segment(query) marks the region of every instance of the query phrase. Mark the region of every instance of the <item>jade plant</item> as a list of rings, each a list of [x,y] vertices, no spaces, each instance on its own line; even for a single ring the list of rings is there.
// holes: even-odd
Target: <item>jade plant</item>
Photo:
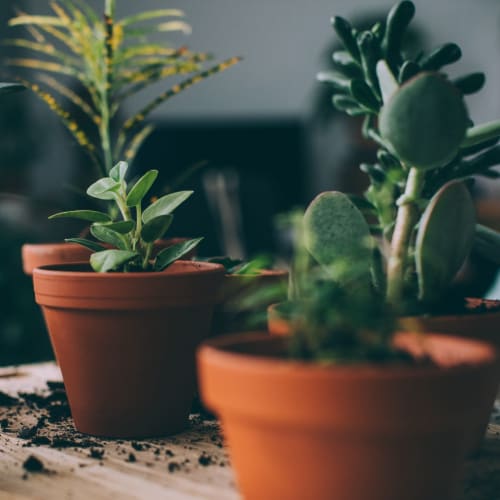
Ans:
[[[461,50],[456,44],[447,43],[427,53],[407,54],[404,49],[404,34],[416,10],[412,1],[402,1],[391,9],[385,22],[375,24],[371,29],[359,32],[341,17],[334,17],[331,24],[345,48],[332,54],[338,71],[319,73],[319,80],[331,86],[333,106],[350,115],[363,117],[362,131],[366,139],[373,141],[378,148],[375,163],[361,165],[371,184],[362,198],[334,191],[322,193],[309,205],[304,217],[304,242],[311,256],[332,279],[340,284],[367,288],[373,296],[380,296],[401,314],[432,309],[446,299],[446,291],[473,247],[490,259],[500,262],[500,239],[498,234],[477,224],[470,189],[473,176],[497,178],[500,174],[492,168],[500,163],[500,121],[476,125],[471,121],[464,97],[481,90],[486,77],[480,72],[451,79],[444,68],[461,58]]]
[[[143,201],[158,176],[158,170],[149,170],[129,188],[125,179],[129,165],[122,161],[115,165],[110,171],[109,176],[100,179],[87,188],[87,194],[91,197],[108,202],[116,206],[120,215],[114,219],[106,212],[91,210],[76,210],[57,213],[51,216],[50,219],[68,218],[77,218],[91,223],[90,232],[97,241],[80,238],[69,238],[65,241],[79,244],[93,251],[90,257],[90,264],[95,272],[121,271],[125,272],[148,271],[161,271],[196,247],[203,238],[192,239],[163,249],[152,259],[153,246],[156,240],[163,238],[173,220],[173,211],[194,193],[190,191],[182,191],[164,195],[144,208]]]
[[[34,56],[14,58],[7,62],[12,67],[37,71],[33,77],[23,77],[20,71],[18,79],[46,103],[89,157],[95,168],[98,177],[107,176],[118,160],[123,158],[132,164],[140,147],[155,128],[147,123],[146,119],[155,109],[177,94],[238,62],[240,58],[234,57],[206,69],[203,64],[211,58],[209,54],[191,51],[184,47],[175,48],[168,44],[151,41],[154,34],[178,31],[189,33],[190,27],[183,19],[183,11],[176,9],[161,9],[144,11],[119,19],[115,18],[116,0],[104,0],[103,16],[81,0],[55,0],[48,3],[54,15],[31,15],[21,12],[8,23],[13,27],[25,27],[28,35],[6,39],[6,44],[25,49]],[[154,84],[180,75],[191,75],[165,89],[144,106],[127,118],[120,113],[129,99]]]

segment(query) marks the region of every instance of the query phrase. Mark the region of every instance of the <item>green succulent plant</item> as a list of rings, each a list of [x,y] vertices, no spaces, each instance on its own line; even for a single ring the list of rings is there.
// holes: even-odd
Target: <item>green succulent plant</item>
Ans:
[[[351,116],[364,116],[362,133],[378,146],[376,163],[360,165],[370,179],[370,186],[361,198],[337,192],[322,193],[309,205],[304,218],[305,244],[315,261],[332,273],[339,258],[349,258],[351,271],[345,274],[353,281],[352,269],[356,269],[355,278],[366,283],[374,291],[402,313],[425,309],[442,299],[459,269],[473,247],[487,257],[500,263],[500,237],[497,233],[477,224],[468,184],[474,176],[497,178],[500,174],[492,168],[500,163],[500,121],[475,126],[469,116],[464,97],[482,89],[486,77],[480,72],[451,79],[443,69],[461,58],[461,50],[456,44],[446,43],[427,54],[422,52],[413,58],[402,50],[404,34],[415,13],[414,3],[403,0],[390,10],[385,23],[378,23],[369,30],[359,32],[341,17],[333,17],[332,24],[345,49],[332,54],[338,71],[320,73],[318,79],[331,87],[333,106]],[[332,276],[340,283],[347,281],[344,275]]]
[[[101,178],[87,189],[88,196],[116,205],[120,215],[113,219],[108,213],[92,210],[76,210],[57,213],[49,217],[50,219],[75,218],[91,223],[90,232],[98,242],[80,238],[69,238],[65,241],[79,244],[93,251],[90,260],[91,267],[97,272],[120,271],[124,272],[145,271],[161,271],[196,247],[203,238],[192,239],[173,245],[162,250],[152,259],[153,246],[155,241],[164,237],[173,220],[173,211],[194,193],[190,191],[182,191],[168,194],[158,199],[146,207],[143,207],[143,200],[150,190],[158,175],[158,170],[149,170],[129,188],[125,179],[129,165],[122,161],[114,166],[107,177]]]
[[[124,158],[132,164],[139,148],[155,128],[145,120],[158,106],[188,88],[237,63],[241,59],[234,57],[206,69],[203,64],[212,57],[208,54],[191,51],[184,47],[176,48],[164,43],[153,43],[150,38],[153,34],[178,31],[189,32],[190,28],[183,19],[183,11],[176,9],[160,9],[140,12],[117,20],[115,14],[116,0],[104,0],[104,14],[100,15],[82,0],[56,0],[48,2],[54,15],[30,15],[21,13],[9,21],[11,27],[25,26],[28,36],[8,39],[4,43],[28,50],[34,56],[10,59],[7,64],[18,69],[26,68],[37,71],[32,80],[19,75],[19,80],[47,104],[90,158],[99,177],[106,176],[119,159]],[[118,114],[129,99],[153,84],[180,75],[190,75],[188,78],[167,88],[146,105],[127,118],[123,118]]]

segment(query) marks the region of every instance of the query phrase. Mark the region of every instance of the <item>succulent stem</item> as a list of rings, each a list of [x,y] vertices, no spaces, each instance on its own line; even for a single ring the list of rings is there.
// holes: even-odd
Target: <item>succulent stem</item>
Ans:
[[[390,255],[388,261],[387,275],[388,279],[386,297],[388,302],[395,305],[402,303],[404,288],[404,276],[406,267],[405,264],[408,257],[408,251],[413,231],[419,216],[418,201],[424,185],[425,176],[425,172],[411,167],[409,174],[404,193],[403,200],[399,205],[397,213],[396,221],[390,248]]]

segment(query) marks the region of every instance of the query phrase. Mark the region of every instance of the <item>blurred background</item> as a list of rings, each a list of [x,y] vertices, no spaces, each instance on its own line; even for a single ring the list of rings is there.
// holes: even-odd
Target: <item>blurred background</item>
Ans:
[[[136,173],[153,167],[160,170],[160,178],[166,187],[181,179],[176,188],[196,190],[192,200],[178,212],[170,234],[177,236],[206,236],[201,252],[205,255],[229,254],[236,258],[246,258],[265,251],[284,256],[288,250],[288,235],[276,215],[304,206],[319,191],[333,189],[362,192],[365,181],[357,166],[372,157],[373,149],[360,137],[359,122],[336,113],[330,105],[330,92],[314,81],[317,71],[329,68],[336,41],[329,20],[334,13],[349,18],[359,28],[382,18],[393,3],[370,0],[171,0],[143,0],[139,2],[117,1],[117,17],[143,10],[170,7],[183,8],[194,31],[190,36],[172,34],[166,37],[176,46],[187,45],[194,50],[213,52],[221,60],[236,55],[245,57],[243,62],[170,100],[151,116],[157,130],[144,145],[133,168]],[[20,246],[25,242],[57,241],[72,235],[64,225],[47,221],[47,215],[62,208],[77,207],[82,195],[73,186],[81,186],[91,166],[48,108],[28,91],[5,98],[0,105],[0,227],[2,231],[0,241],[0,365],[46,359],[52,356],[40,313],[33,300],[31,279],[21,273]],[[463,48],[463,59],[453,67],[458,74],[483,70],[488,77],[484,91],[468,100],[471,117],[478,123],[500,117],[500,2],[496,0],[417,0],[417,15],[408,41],[428,48],[453,40]],[[500,229],[499,183],[480,182],[475,189],[482,219]],[[0,1],[0,39],[13,36],[6,22],[19,10],[40,14],[50,12],[48,1],[6,0]],[[130,103],[131,111],[153,98],[163,87],[159,83]],[[2,61],[20,51],[0,45]],[[104,0],[87,0],[88,4],[101,11]],[[2,80],[8,80],[9,69],[1,63]],[[181,177],[194,166],[195,173],[186,179]],[[496,270],[487,270],[493,281]]]

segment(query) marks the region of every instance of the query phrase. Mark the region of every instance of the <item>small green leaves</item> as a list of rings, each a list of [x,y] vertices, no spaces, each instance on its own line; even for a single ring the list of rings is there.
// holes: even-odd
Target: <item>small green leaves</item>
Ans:
[[[92,197],[103,200],[113,200],[115,197],[115,193],[120,189],[120,183],[114,180],[110,177],[105,177],[100,179],[91,185],[87,190],[87,194]]]
[[[466,136],[460,148],[468,148],[475,145],[487,142],[487,141],[498,138],[500,137],[500,120],[493,121],[467,129]]]
[[[132,207],[138,205],[149,191],[156,179],[158,175],[158,170],[150,170],[143,175],[136,183],[132,188],[128,194],[126,201],[127,207]]]
[[[149,220],[143,227],[141,233],[141,237],[146,243],[150,243],[162,238],[165,234],[169,228],[173,220],[173,215],[170,214],[168,215],[159,216]]]
[[[352,32],[352,28],[349,22],[343,18],[339,16],[332,17],[332,25],[335,31],[346,49],[351,55],[355,60],[360,61],[361,56],[359,50],[356,40]]]
[[[485,84],[486,78],[485,74],[480,72],[471,73],[462,77],[457,78],[452,81],[453,84],[462,94],[467,95],[473,94],[481,90]]]
[[[117,248],[123,250],[129,250],[127,242],[123,235],[118,232],[103,225],[97,224],[93,224],[90,229],[91,234],[97,239],[105,243],[112,245]]]
[[[399,87],[397,82],[391,70],[384,59],[377,62],[376,70],[384,104],[385,102],[386,104],[397,91]]]
[[[80,245],[93,251],[94,252],[99,252],[105,250],[106,250],[106,248],[93,241],[81,238],[68,238],[64,240],[64,241],[68,243],[75,243]]]
[[[165,269],[174,262],[179,259],[186,254],[196,247],[204,238],[197,238],[173,245],[161,251],[157,256],[154,265],[154,269],[157,271],[161,271]]]
[[[376,114],[380,107],[380,103],[372,90],[367,83],[363,80],[353,79],[350,84],[350,92],[354,99],[365,108]]]
[[[420,65],[424,71],[434,71],[439,70],[442,66],[454,63],[460,59],[462,54],[460,47],[454,43],[446,43],[432,52],[420,61]]]
[[[395,5],[390,11],[387,17],[385,34],[382,43],[382,49],[389,66],[394,70],[400,62],[401,58],[401,48],[403,37],[409,25],[415,14],[415,7],[412,1],[402,1]]]
[[[109,174],[110,178],[116,182],[124,181],[128,168],[128,163],[123,161],[119,161],[110,171]]]
[[[166,195],[160,198],[147,208],[143,213],[142,219],[145,224],[152,219],[164,215],[169,215],[180,205],[190,197],[193,193],[193,191],[181,191]]]
[[[463,182],[454,181],[445,185],[434,195],[423,214],[419,226],[415,248],[415,259],[419,289],[419,299],[425,302],[432,302],[439,298],[450,284],[466,258],[473,244],[475,229],[475,215],[474,204],[467,188]]]
[[[130,220],[125,220],[127,221],[120,221],[103,224],[101,225],[104,227],[111,230],[123,235],[128,233],[134,230],[136,225],[134,221]]]
[[[71,211],[60,212],[49,216],[49,219],[68,218],[74,218],[91,222],[109,222],[112,220],[108,214],[102,212],[91,210],[75,210]]]
[[[456,154],[464,138],[468,122],[468,114],[462,96],[452,84],[436,73],[421,73],[401,87],[398,91],[382,109],[379,126],[383,138],[391,145],[393,151],[406,165],[422,169],[429,169],[441,166],[452,160]]]
[[[112,249],[99,252],[92,254],[90,258],[90,264],[94,271],[103,273],[118,269],[120,267],[139,257],[139,254],[136,252],[120,250],[114,250]]]

